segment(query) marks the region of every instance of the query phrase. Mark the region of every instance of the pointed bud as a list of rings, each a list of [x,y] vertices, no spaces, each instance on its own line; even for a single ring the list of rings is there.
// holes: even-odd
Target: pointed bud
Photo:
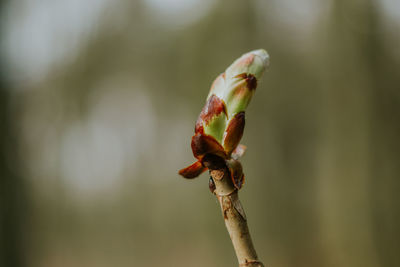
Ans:
[[[195,126],[195,134],[192,138],[192,143],[191,143],[193,154],[199,161],[181,170],[180,174],[187,178],[193,178],[199,175],[206,169],[216,169],[222,166],[229,166],[233,182],[238,190],[243,184],[244,180],[244,176],[242,172],[240,162],[236,161],[244,152],[244,146],[240,146],[239,142],[243,134],[245,119],[245,111],[255,91],[259,79],[269,64],[269,57],[267,52],[262,49],[249,52],[243,55],[227,68],[226,71],[218,76],[213,83],[205,105],[200,114]],[[232,157],[234,161],[230,161]]]
[[[269,64],[269,57],[267,51],[260,49],[246,53],[236,60],[227,68],[225,73],[220,74],[215,80],[212,85],[206,104],[203,109],[196,124],[196,133],[203,133],[212,137],[223,146],[228,157],[238,144],[242,136],[244,128],[244,112],[248,105],[254,93],[257,86],[257,81],[261,76]]]

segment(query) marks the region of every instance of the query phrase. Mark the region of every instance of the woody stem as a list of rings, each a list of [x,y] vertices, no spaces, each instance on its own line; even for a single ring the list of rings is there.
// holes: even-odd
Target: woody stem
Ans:
[[[214,192],[220,204],[226,227],[228,231],[239,262],[239,267],[264,267],[261,261],[258,260],[257,254],[253,245],[247,224],[247,219],[239,199],[238,191],[234,186],[229,176],[229,171],[226,169],[211,170],[210,174],[215,184],[215,190]]]

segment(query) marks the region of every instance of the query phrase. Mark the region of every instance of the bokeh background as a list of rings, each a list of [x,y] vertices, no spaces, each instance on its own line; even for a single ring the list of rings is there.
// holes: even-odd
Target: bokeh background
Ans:
[[[223,267],[236,266],[236,259],[215,197],[209,193],[207,173],[192,182],[178,177],[177,171],[194,160],[189,145],[195,121],[203,105],[212,80],[236,58],[250,50],[264,47],[271,55],[271,68],[262,80],[247,113],[247,126],[242,142],[249,147],[242,161],[247,179],[241,194],[253,239],[260,257],[269,267],[356,267],[400,267],[400,211],[399,206],[400,176],[400,2],[395,0],[270,0],[266,1],[198,0],[2,0],[0,6],[1,55],[0,66],[0,267],[86,267],[120,266]]]

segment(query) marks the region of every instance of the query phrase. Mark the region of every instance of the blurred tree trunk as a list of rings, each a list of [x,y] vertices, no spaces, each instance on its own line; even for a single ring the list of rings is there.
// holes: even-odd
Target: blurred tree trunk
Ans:
[[[16,156],[16,135],[14,131],[15,123],[11,109],[11,97],[7,80],[4,69],[5,65],[2,59],[2,54],[0,54],[0,123],[1,127],[0,134],[0,266],[9,267],[20,267],[25,266],[24,262],[23,221],[26,213],[24,187],[22,177],[18,174],[20,165]],[[5,1],[0,1],[0,14],[2,13]],[[0,27],[0,37],[2,33]]]
[[[370,20],[367,26],[370,30],[365,36],[365,58],[371,83],[371,111],[370,116],[371,122],[370,126],[371,136],[371,163],[368,169],[370,173],[369,187],[372,228],[373,239],[380,266],[400,266],[399,241],[395,237],[400,235],[400,216],[398,200],[398,196],[400,189],[400,182],[399,178],[400,170],[400,159],[399,155],[400,149],[400,94],[398,88],[400,81],[399,73],[400,63],[393,54],[393,50],[386,49],[387,43],[393,41],[384,34],[392,24],[384,25],[382,13],[379,8],[380,1],[370,0],[368,16]]]
[[[323,31],[328,33],[323,46],[325,50],[323,58],[327,70],[322,76],[326,79],[323,99],[322,132],[320,159],[320,193],[323,235],[326,240],[327,255],[329,266],[388,266],[394,266],[389,257],[389,252],[378,248],[388,248],[387,243],[380,243],[383,237],[382,230],[387,233],[388,225],[381,221],[389,218],[380,209],[385,207],[392,216],[395,207],[389,202],[396,203],[395,190],[389,190],[399,183],[394,177],[400,168],[391,162],[382,162],[382,159],[395,159],[395,154],[388,155],[386,149],[392,149],[399,146],[397,139],[388,137],[396,132],[399,137],[399,124],[391,120],[392,116],[397,113],[394,108],[397,97],[393,95],[390,101],[387,93],[396,93],[389,87],[399,83],[396,77],[386,72],[388,58],[383,49],[380,27],[381,23],[379,9],[375,1],[356,1],[338,0],[333,2],[333,7],[328,27]],[[384,101],[389,101],[390,106],[386,107]],[[386,203],[380,204],[379,199]],[[382,194],[388,194],[383,198]]]

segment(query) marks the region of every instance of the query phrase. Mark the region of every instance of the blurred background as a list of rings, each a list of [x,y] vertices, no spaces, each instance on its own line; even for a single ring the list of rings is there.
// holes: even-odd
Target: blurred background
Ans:
[[[246,131],[242,142],[249,147],[242,161],[247,180],[241,195],[255,246],[261,259],[269,267],[355,267],[400,267],[400,213],[399,202],[400,180],[400,2],[395,0],[290,0],[286,1],[178,0],[1,0],[0,5],[0,263],[1,267],[84,267],[122,266],[221,267],[236,266],[236,258],[215,197],[208,191],[208,175],[189,181],[178,176],[176,171],[194,161],[189,144],[195,121],[203,105],[212,80],[242,53],[264,47],[271,55],[271,67],[262,80],[247,113]]]

